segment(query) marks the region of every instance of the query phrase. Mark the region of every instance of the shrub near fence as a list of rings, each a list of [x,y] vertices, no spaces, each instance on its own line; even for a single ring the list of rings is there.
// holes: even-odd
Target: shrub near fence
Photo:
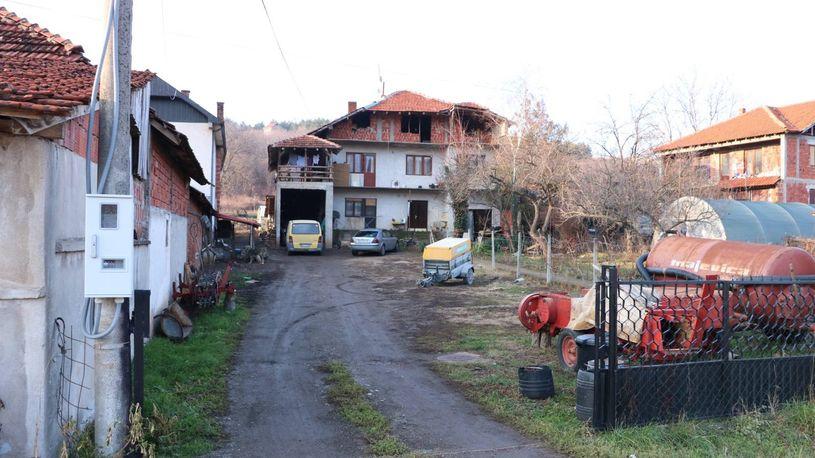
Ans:
[[[595,358],[602,361],[595,369],[594,428],[603,429],[617,426],[669,421],[681,418],[704,418],[729,416],[794,400],[810,399],[815,383],[815,339],[813,335],[815,320],[815,279],[754,278],[726,281],[711,279],[696,281],[621,281],[616,267],[604,267],[596,289],[595,322],[603,324],[594,331],[598,342]]]

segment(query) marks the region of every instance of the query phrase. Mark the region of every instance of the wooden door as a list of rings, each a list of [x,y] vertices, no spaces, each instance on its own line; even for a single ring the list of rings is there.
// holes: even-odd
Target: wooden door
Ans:
[[[363,157],[363,187],[376,187],[376,159],[375,154],[365,154]]]
[[[408,228],[413,229],[427,229],[428,209],[428,201],[423,201],[414,200],[409,202],[409,209]]]

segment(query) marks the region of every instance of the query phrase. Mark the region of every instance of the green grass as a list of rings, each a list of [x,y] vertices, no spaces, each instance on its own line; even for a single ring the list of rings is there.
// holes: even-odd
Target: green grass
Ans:
[[[155,426],[154,432],[148,434],[148,440],[156,445],[157,456],[197,456],[211,451],[222,436],[222,432],[217,416],[223,414],[227,407],[227,375],[232,357],[250,313],[238,293],[237,300],[238,308],[230,313],[220,306],[202,313],[194,318],[194,330],[186,341],[175,343],[160,337],[152,339],[145,349],[145,415]],[[238,273],[239,283],[244,280]]]
[[[330,385],[327,395],[330,402],[336,406],[341,416],[350,423],[360,429],[369,444],[370,452],[377,456],[388,456],[403,455],[409,452],[409,448],[397,438],[391,434],[391,426],[389,420],[382,414],[376,410],[366,398],[367,390],[356,382],[348,369],[340,361],[331,361],[323,366],[322,370],[328,373],[325,381]]]
[[[634,455],[638,457],[735,456],[815,456],[815,403],[797,403],[727,419],[682,421],[669,424],[622,428],[607,432],[595,432],[575,417],[575,375],[558,369],[555,352],[550,349],[533,347],[529,334],[496,326],[469,326],[442,334],[426,336],[419,341],[426,350],[446,352],[459,351],[477,351],[492,362],[466,365],[435,363],[434,368],[439,374],[452,381],[472,400],[481,405],[490,415],[512,426],[528,436],[570,455],[619,457]],[[530,400],[519,395],[517,384],[517,367],[531,364],[547,364],[552,367],[557,392],[554,398],[543,401]]]

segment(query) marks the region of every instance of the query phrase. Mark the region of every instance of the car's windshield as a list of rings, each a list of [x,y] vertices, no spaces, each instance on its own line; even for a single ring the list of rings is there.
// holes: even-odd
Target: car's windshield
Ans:
[[[320,229],[319,225],[312,223],[295,223],[292,227],[292,234],[311,234],[315,235],[320,233]]]
[[[377,236],[378,232],[373,230],[370,230],[366,231],[361,231],[355,234],[355,237],[373,237]]]

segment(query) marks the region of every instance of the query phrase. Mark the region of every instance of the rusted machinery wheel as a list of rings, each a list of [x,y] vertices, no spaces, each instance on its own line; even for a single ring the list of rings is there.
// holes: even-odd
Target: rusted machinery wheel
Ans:
[[[577,346],[575,338],[580,334],[570,328],[564,328],[559,333],[557,338],[555,347],[558,354],[558,359],[562,369],[568,371],[577,372],[578,367],[577,364]]]

